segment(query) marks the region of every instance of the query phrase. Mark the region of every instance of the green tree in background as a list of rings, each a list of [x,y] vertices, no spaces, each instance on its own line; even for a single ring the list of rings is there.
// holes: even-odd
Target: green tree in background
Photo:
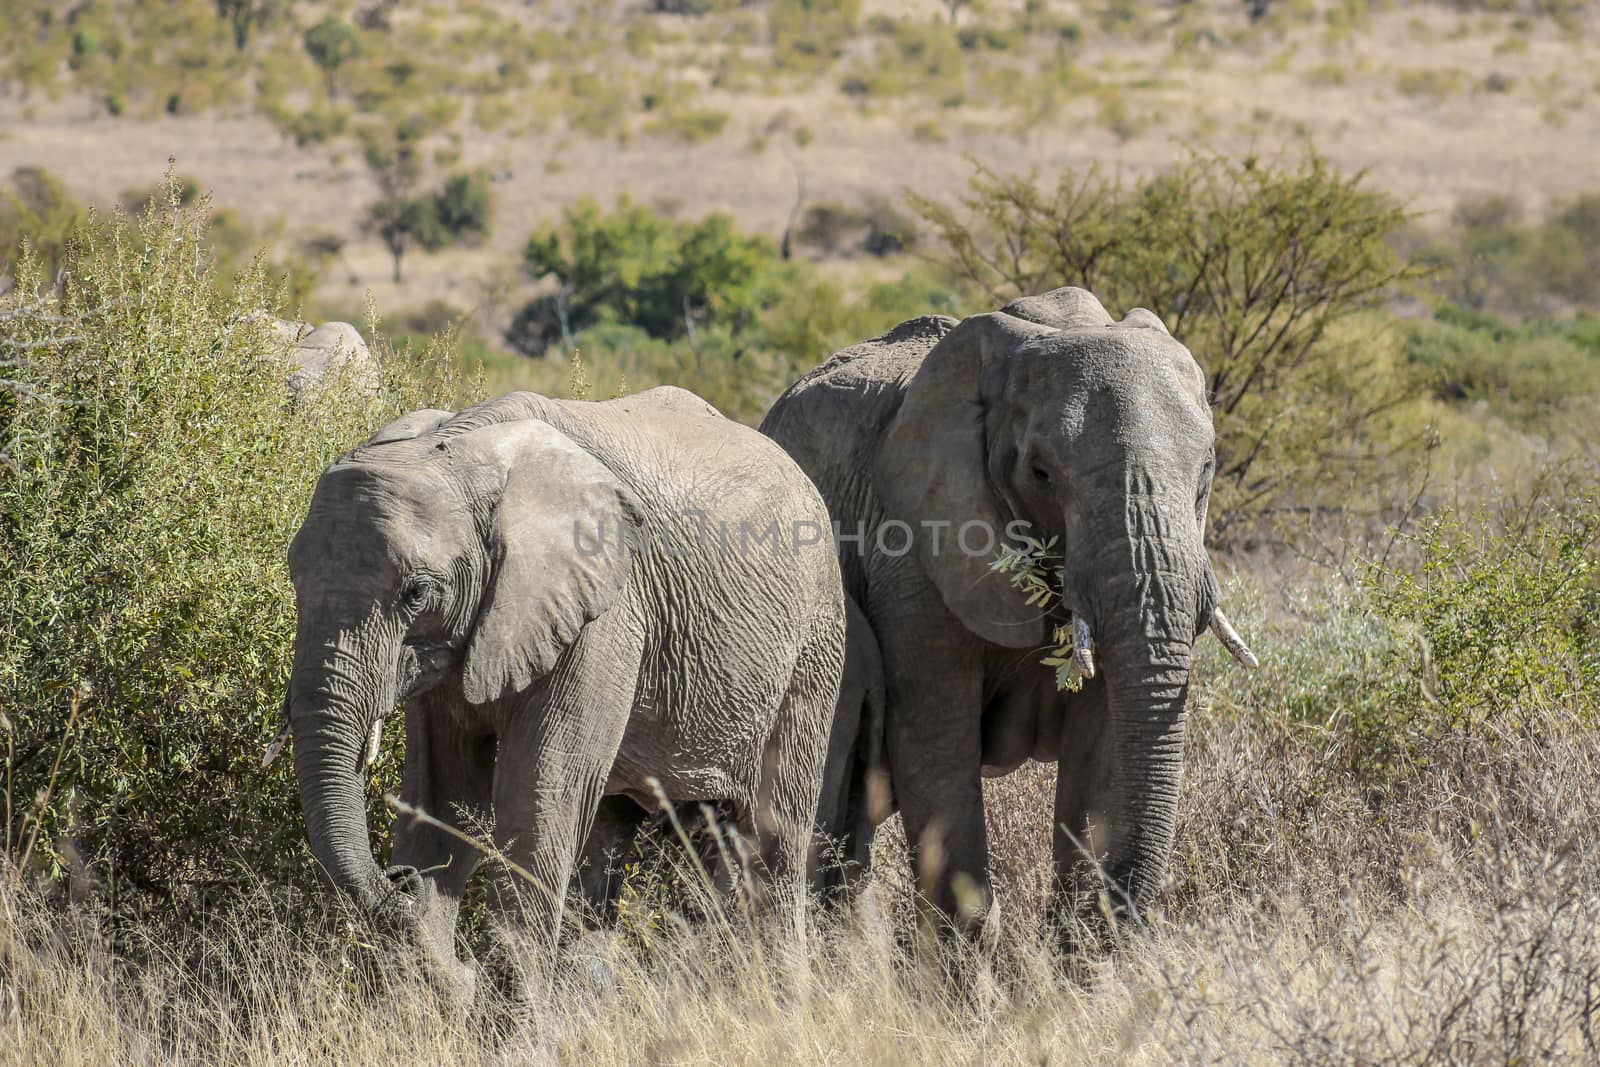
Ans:
[[[247,47],[251,33],[288,11],[291,0],[215,0],[219,17],[229,22],[236,49],[242,51]]]
[[[741,233],[728,215],[714,214],[695,224],[673,220],[635,203],[624,194],[610,214],[587,198],[564,211],[561,223],[536,230],[526,242],[523,266],[535,280],[553,276],[559,292],[540,302],[531,315],[541,317],[542,327],[531,333],[525,346],[536,352],[562,335],[602,321],[630,324],[659,339],[693,338],[699,329],[716,322],[738,331],[777,297],[772,287],[781,265],[776,244],[767,238]]]
[[[1407,213],[1385,196],[1367,188],[1362,175],[1342,176],[1313,154],[1297,166],[1199,156],[1162,175],[1131,183],[1095,171],[1067,171],[1052,185],[1042,185],[1034,174],[1003,176],[980,166],[965,197],[955,205],[917,197],[911,203],[943,243],[942,262],[949,271],[980,289],[997,306],[1017,296],[1071,284],[1091,289],[1113,312],[1143,306],[1155,311],[1205,368],[1217,425],[1218,464],[1211,526],[1222,535],[1239,520],[1271,513],[1302,515],[1351,502],[1374,470],[1405,466],[1393,453],[1424,445],[1422,433],[1397,441],[1387,419],[1417,393],[1391,341],[1364,327],[1362,317],[1418,272],[1397,257],[1390,240],[1407,222]]]
[[[39,167],[25,166],[12,171],[9,189],[0,189],[0,277],[5,277],[21,257],[24,239],[31,248],[36,261],[50,280],[55,278],[63,262],[72,236],[86,221],[87,211],[54,175]]]
[[[369,207],[364,226],[380,238],[391,253],[395,284],[402,283],[402,259],[413,244],[433,253],[454,244],[476,246],[490,235],[493,212],[493,194],[487,176],[480,171],[452,175],[437,192],[414,195],[393,195],[382,198]]]
[[[487,239],[491,233],[494,201],[488,175],[480,170],[452,175],[438,192],[432,196],[436,226],[431,238],[437,242],[430,250],[451,242],[475,247]]]
[[[307,30],[303,39],[305,51],[323,72],[329,97],[337,97],[339,69],[347,62],[360,54],[361,44],[358,30],[339,16],[330,14]]]

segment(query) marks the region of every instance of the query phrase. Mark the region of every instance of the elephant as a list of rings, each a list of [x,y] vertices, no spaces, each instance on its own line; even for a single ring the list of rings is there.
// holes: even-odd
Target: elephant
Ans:
[[[380,384],[380,369],[377,360],[358,330],[347,322],[331,321],[314,328],[306,323],[279,319],[264,311],[255,311],[246,316],[246,321],[263,323],[273,349],[284,358],[288,366],[286,381],[291,401],[305,403],[313,399],[325,378],[332,372],[340,374],[360,391],[375,394]]]
[[[387,927],[417,940],[446,975],[471,985],[477,971],[455,957],[454,934],[461,896],[480,856],[472,835],[492,821],[491,958],[510,959],[511,931],[531,937],[538,967],[555,959],[563,900],[577,855],[604,798],[605,820],[640,822],[667,802],[721,804],[756,857],[758,881],[796,924],[846,644],[845,606],[825,506],[806,476],[775,444],[684,390],[667,387],[604,402],[565,401],[520,391],[462,411],[412,411],[335,461],[321,475],[287,557],[299,612],[285,708],[310,848],[329,881]],[[384,719],[399,702],[404,705],[405,759],[389,868],[379,867],[369,841],[362,777]],[[509,982],[527,992],[519,965],[511,964]]]
[[[846,636],[844,667],[829,738],[824,778],[819,799],[811,867],[811,888],[826,900],[837,901],[854,895],[871,863],[867,850],[875,826],[887,818],[887,774],[882,758],[883,687],[881,661],[871,626],[853,600],[845,596]],[[575,882],[591,916],[603,922],[614,920],[623,867],[638,851],[639,834],[648,826],[663,829],[664,814],[647,815],[624,796],[604,798],[580,858]],[[702,861],[717,856],[716,842],[705,835],[705,819],[693,812],[680,817],[680,827]]]
[[[288,359],[293,369],[288,378],[287,383],[294,398],[300,401],[308,400],[330,373],[344,374],[358,389],[374,393],[379,385],[378,364],[366,342],[355,327],[347,323],[334,321],[325,323],[297,338],[288,350]]]
[[[865,614],[878,643],[885,694],[883,741],[890,803],[841,822],[866,835],[890,805],[901,813],[926,914],[944,930],[978,934],[993,908],[981,779],[1009,773],[1030,758],[1058,764],[1054,810],[1052,915],[1068,940],[1139,912],[1161,886],[1174,839],[1192,644],[1209,626],[1241,660],[1254,660],[1219,608],[1219,588],[1203,539],[1216,456],[1204,375],[1188,349],[1147,309],[1135,309],[1118,323],[1087,290],[1070,287],[1016,300],[995,313],[915,318],[833,357],[783,393],[760,426],[814,479],[831,511],[847,592]],[[998,546],[1029,537],[1059,553],[1063,577],[1060,603],[1042,611],[992,566]],[[1068,693],[1038,661],[1056,627],[1070,623],[1084,684]],[[852,839],[844,849],[859,856],[871,843]]]

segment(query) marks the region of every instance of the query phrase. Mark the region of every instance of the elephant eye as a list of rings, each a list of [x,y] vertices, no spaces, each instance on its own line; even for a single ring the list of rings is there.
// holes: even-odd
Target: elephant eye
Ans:
[[[426,606],[431,599],[436,589],[436,584],[432,579],[425,576],[418,576],[407,581],[401,592],[401,600],[407,608],[413,611],[419,611]]]
[[[1034,480],[1043,484],[1049,484],[1051,480],[1049,472],[1039,465],[1035,464],[1031,466],[1031,473]]]

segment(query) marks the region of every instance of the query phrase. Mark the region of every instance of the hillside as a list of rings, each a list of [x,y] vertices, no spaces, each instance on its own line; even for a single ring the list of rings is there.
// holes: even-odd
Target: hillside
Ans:
[[[148,6],[91,0],[60,16],[48,1],[6,25],[0,73],[0,167],[43,166],[83,199],[104,205],[155,182],[169,158],[264,239],[286,249],[316,238],[343,246],[340,260],[320,265],[317,304],[350,313],[370,289],[390,315],[441,298],[462,312],[480,307],[513,264],[528,230],[585,195],[609,204],[620,193],[689,217],[727,210],[748,230],[778,238],[797,203],[859,207],[877,197],[958,194],[977,160],[1004,172],[1096,165],[1138,175],[1162,168],[1190,151],[1294,155],[1310,144],[1342,170],[1362,169],[1437,229],[1463,199],[1509,195],[1535,216],[1595,185],[1591,146],[1600,142],[1600,22],[1585,4],[1551,14],[1438,4],[1270,3],[1257,21],[1241,3],[957,5],[956,18],[933,0],[670,4],[435,3],[426,5],[294,3],[258,24],[241,50],[211,0]],[[485,246],[412,257],[404,284],[393,284],[383,244],[360,226],[364,209],[382,193],[362,146],[405,127],[420,135],[418,183],[479,167],[492,178],[497,222]],[[326,75],[309,57],[304,35],[330,16],[350,27],[352,56]],[[707,8],[700,16],[647,11],[647,7]]]

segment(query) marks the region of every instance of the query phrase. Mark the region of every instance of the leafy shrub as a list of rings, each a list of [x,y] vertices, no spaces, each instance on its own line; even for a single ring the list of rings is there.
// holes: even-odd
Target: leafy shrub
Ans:
[[[178,207],[175,186],[164,209],[152,208],[140,221],[76,229],[67,245],[65,289],[40,305],[30,295],[45,281],[39,262],[26,259],[0,328],[0,348],[27,353],[20,394],[0,394],[0,438],[9,444],[11,462],[0,481],[0,693],[8,723],[8,843],[35,841],[34,858],[48,876],[97,882],[123,903],[191,906],[259,875],[304,878],[307,868],[291,775],[284,763],[262,770],[262,747],[276,731],[290,660],[294,613],[284,554],[322,465],[395,414],[450,398],[438,356],[409,365],[383,350],[383,388],[374,396],[330,382],[307,407],[288,404],[284,365],[270,346],[262,311],[276,307],[277,295],[259,262],[223,292],[207,261],[204,211]]]
[[[736,331],[747,325],[759,309],[777,299],[771,282],[784,269],[772,240],[740,233],[729,216],[716,213],[697,223],[680,223],[635,203],[624,194],[610,214],[587,198],[564,210],[561,223],[535,230],[525,245],[523,260],[528,274],[537,280],[553,274],[560,295],[543,300],[553,311],[528,314],[546,321],[565,315],[570,333],[604,321],[634,325],[652,337],[670,340],[716,322]],[[528,339],[529,351],[537,353],[559,336],[546,330]]]
[[[1464,313],[1447,306],[1429,320],[1407,322],[1402,328],[1404,356],[1421,372],[1439,398],[1448,401],[1485,401],[1499,413],[1530,427],[1569,403],[1586,401],[1600,392],[1600,351],[1585,345],[1587,319],[1572,323],[1544,321],[1517,327],[1484,313]]]
[[[1590,465],[1546,464],[1521,479],[1518,489],[1476,500],[1458,499],[1403,532],[1347,583],[1337,580],[1281,592],[1288,603],[1287,621],[1262,624],[1259,591],[1250,602],[1228,604],[1249,634],[1264,666],[1257,672],[1230,671],[1222,650],[1207,642],[1198,668],[1210,713],[1288,723],[1323,732],[1325,769],[1385,790],[1434,758],[1438,747],[1453,738],[1518,732],[1548,714],[1593,725],[1600,709],[1600,469]]]
[[[432,214],[436,229],[423,236],[423,245],[431,251],[452,243],[474,246],[482,243],[491,234],[494,198],[488,175],[481,171],[452,175],[432,197],[434,209]]]
[[[1594,484],[1572,490],[1560,484],[1561,472],[1552,472],[1523,499],[1510,498],[1499,512],[1485,506],[1442,513],[1405,537],[1420,559],[1415,569],[1378,568],[1373,577],[1376,610],[1412,630],[1417,646],[1409,693],[1392,691],[1389,712],[1379,726],[1387,734],[1395,733],[1416,752],[1442,730],[1477,732],[1493,721],[1513,727],[1532,701],[1548,702],[1592,719],[1600,686],[1600,497]],[[1396,710],[1410,708],[1406,721],[1394,724]]]
[[[1600,308],[1600,194],[1586,194],[1565,203],[1541,223],[1524,222],[1520,203],[1510,197],[1494,196],[1467,200],[1456,206],[1451,233],[1419,242],[1414,250],[1417,259],[1433,267],[1439,293],[1460,306],[1515,314],[1548,313],[1554,305]]]
[[[886,256],[912,250],[916,245],[917,233],[914,221],[907,217],[889,200],[875,196],[860,210],[833,203],[819,203],[808,208],[795,234],[799,241],[816,249],[824,255],[849,254],[858,251],[877,256]]]
[[[1248,159],[1196,158],[1163,175],[1130,184],[1095,171],[1063,173],[1052,187],[1041,187],[1033,174],[1003,177],[981,166],[958,206],[914,197],[911,203],[942,243],[942,264],[997,303],[1070,283],[1093,290],[1111,310],[1149,307],[1189,346],[1208,375],[1218,437],[1218,471],[1211,515],[1213,533],[1224,535],[1240,521],[1349,504],[1351,488],[1403,460],[1409,446],[1389,418],[1413,391],[1392,348],[1360,317],[1416,272],[1400,261],[1388,242],[1406,217],[1389,199],[1311,156],[1296,168]]]
[[[58,273],[64,261],[71,238],[87,223],[87,213],[58,178],[41,168],[24,165],[11,173],[9,189],[0,189],[0,277],[4,276],[20,259],[24,240],[28,243],[41,268],[52,278]]]

